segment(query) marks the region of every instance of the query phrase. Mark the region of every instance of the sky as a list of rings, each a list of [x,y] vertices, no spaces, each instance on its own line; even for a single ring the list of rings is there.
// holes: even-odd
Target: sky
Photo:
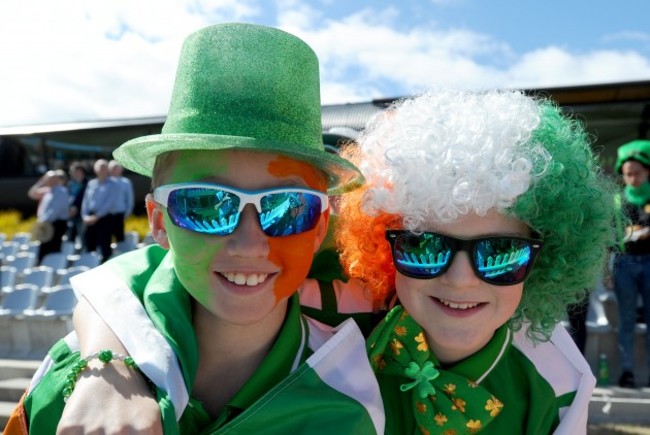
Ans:
[[[1,0],[0,5],[0,127],[160,116],[167,112],[182,40],[190,33],[208,25],[236,21],[274,26],[299,36],[313,48],[320,60],[322,104],[337,104],[407,96],[435,87],[453,87],[475,90],[491,88],[520,88],[527,89],[650,80],[650,0],[406,0],[396,1],[319,0]]]

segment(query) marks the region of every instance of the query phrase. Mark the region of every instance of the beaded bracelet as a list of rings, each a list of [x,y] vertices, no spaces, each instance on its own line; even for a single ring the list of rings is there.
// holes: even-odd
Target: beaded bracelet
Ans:
[[[90,355],[80,360],[73,365],[66,377],[63,390],[64,402],[67,402],[73,391],[76,383],[81,372],[87,368],[89,362],[95,358],[97,358],[105,365],[113,360],[118,360],[123,361],[126,366],[135,369],[139,368],[132,357],[120,354],[115,354],[110,350],[101,350]]]

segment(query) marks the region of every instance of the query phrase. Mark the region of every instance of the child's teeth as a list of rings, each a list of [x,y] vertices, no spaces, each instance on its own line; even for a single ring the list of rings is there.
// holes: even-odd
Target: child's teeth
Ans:
[[[254,286],[264,282],[268,275],[266,274],[254,274],[246,275],[243,273],[222,273],[222,275],[230,282],[240,285]]]
[[[464,310],[476,307],[479,303],[457,303],[440,299],[439,300],[440,302],[447,306],[451,308]]]

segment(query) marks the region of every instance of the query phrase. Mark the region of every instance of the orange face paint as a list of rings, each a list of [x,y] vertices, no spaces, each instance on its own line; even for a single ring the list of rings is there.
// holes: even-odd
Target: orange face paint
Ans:
[[[290,296],[300,287],[307,276],[313,260],[314,248],[319,232],[319,227],[324,223],[320,222],[316,228],[307,232],[287,237],[267,238],[270,247],[269,260],[281,268],[283,272],[276,280],[274,284],[274,292],[277,302]],[[268,171],[271,175],[282,178],[297,176],[303,179],[308,187],[317,190],[326,191],[327,187],[326,177],[323,173],[311,165],[285,156],[279,156],[269,163]]]
[[[296,160],[285,156],[279,156],[270,162],[268,169],[269,174],[279,177],[286,177],[297,176],[301,177],[310,188],[326,192],[327,188],[326,176],[319,170],[313,166],[301,161]]]
[[[313,258],[313,251],[317,228],[308,232],[288,237],[269,238],[270,252],[268,258],[272,263],[282,268],[282,272],[278,277],[274,283],[274,293],[277,301],[290,297],[302,284],[308,274]]]

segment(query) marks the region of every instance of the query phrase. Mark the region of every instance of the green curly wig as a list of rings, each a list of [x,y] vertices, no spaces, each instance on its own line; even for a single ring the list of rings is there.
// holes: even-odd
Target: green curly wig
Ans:
[[[591,149],[589,139],[581,124],[562,115],[560,109],[548,101],[541,100],[539,104],[541,117],[539,126],[533,132],[531,140],[542,144],[552,158],[543,175],[508,209],[507,213],[528,224],[544,240],[544,246],[525,284],[522,300],[512,320],[513,329],[521,329],[525,318],[530,323],[527,333],[533,339],[547,338],[554,325],[566,316],[567,305],[579,302],[588,290],[593,289],[603,268],[608,247],[613,245],[615,233],[613,226],[615,209],[614,204],[615,184],[603,174]]]

